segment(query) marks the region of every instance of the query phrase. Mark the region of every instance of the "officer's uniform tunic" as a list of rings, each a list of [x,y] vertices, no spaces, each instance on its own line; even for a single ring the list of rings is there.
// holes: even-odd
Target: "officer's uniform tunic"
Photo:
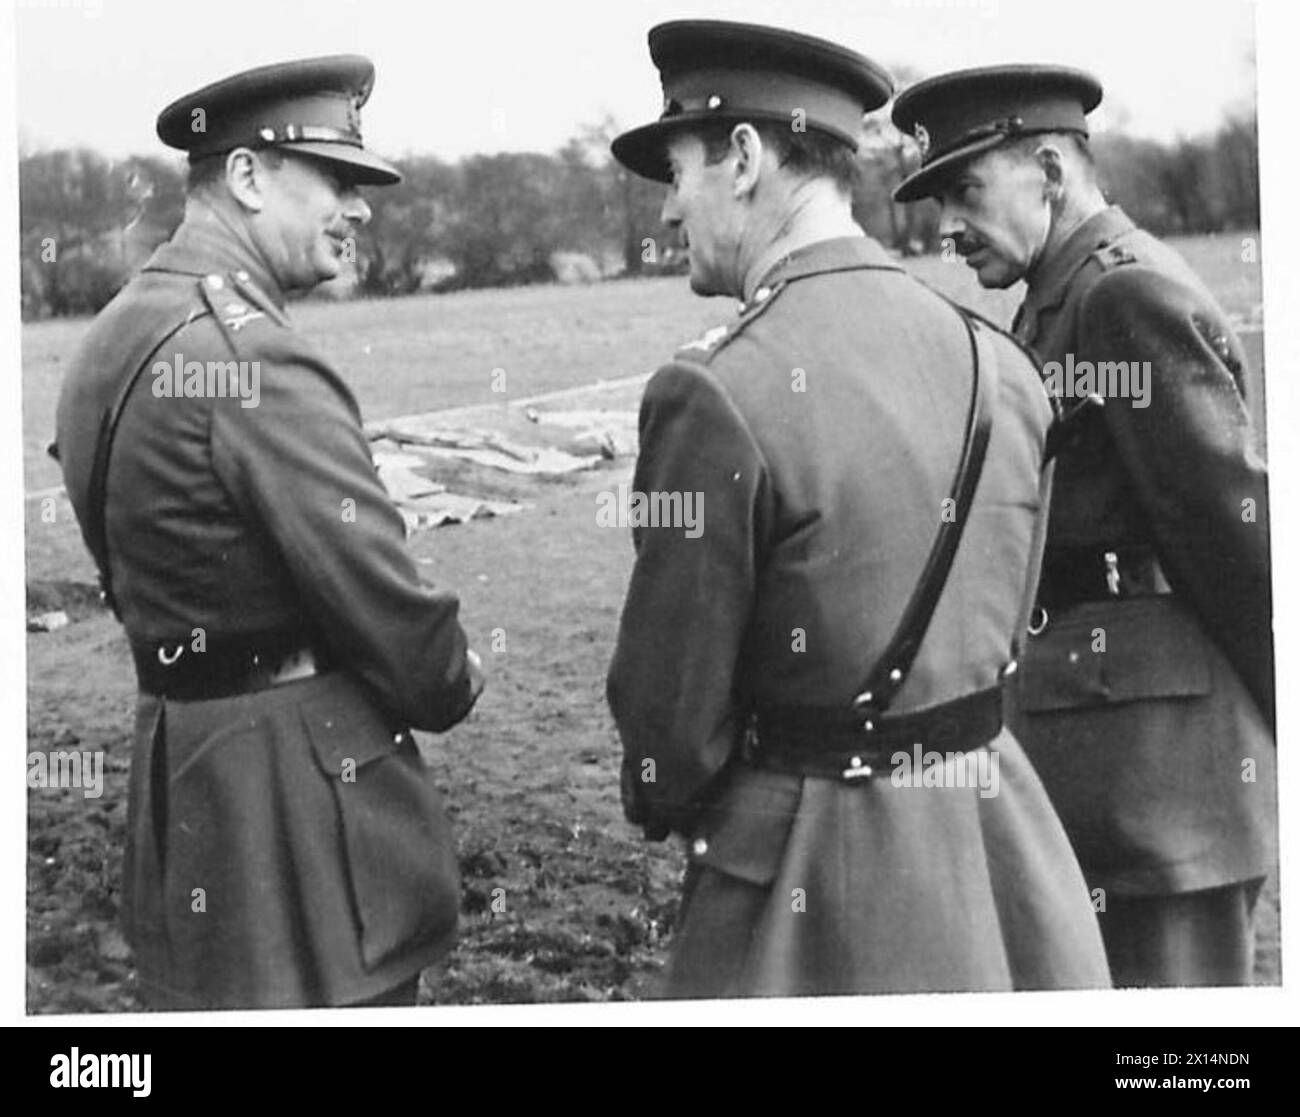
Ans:
[[[811,245],[779,263],[726,336],[685,349],[649,381],[641,409],[637,493],[702,493],[702,534],[690,539],[681,528],[640,527],[634,533],[637,556],[607,685],[624,747],[624,800],[628,816],[651,830],[675,829],[689,841],[691,870],[665,990],[669,996],[772,995],[1104,986],[1109,976],[1084,880],[1055,813],[1016,739],[1004,728],[989,745],[1000,766],[997,794],[984,797],[976,787],[894,787],[889,770],[852,783],[767,770],[742,759],[747,712],[758,702],[847,707],[892,635],[936,533],[956,466],[970,396],[972,351],[955,310],[903,273],[873,240],[848,238]],[[1008,660],[1024,602],[1040,505],[1039,467],[1051,411],[1032,364],[1009,340],[995,335],[998,405],[984,473],[949,581],[895,712],[918,710],[990,687]]]
[[[1149,407],[1119,397],[1082,413],[1058,456],[1040,595],[1047,627],[1029,642],[1022,673],[1023,741],[1069,833],[1091,886],[1105,890],[1108,904],[1100,916],[1117,983],[1249,983],[1251,970],[1250,906],[1274,856],[1276,806],[1266,478],[1244,404],[1244,354],[1221,309],[1181,258],[1111,207],[1083,224],[1031,282],[1014,330],[1046,362],[1150,362]],[[1114,555],[1118,574],[1105,581],[1105,552]]]
[[[135,728],[123,909],[143,988],[157,1007],[188,1008],[349,1003],[374,996],[409,979],[450,947],[457,919],[458,885],[454,847],[438,793],[407,729],[445,730],[464,716],[474,700],[455,595],[422,586],[404,544],[404,526],[376,475],[354,398],[328,360],[291,326],[277,285],[237,237],[216,219],[190,218],[97,319],[69,369],[58,411],[58,441],[70,499],[86,531],[92,456],[100,408],[149,330],[166,339],[151,362],[256,362],[261,397],[248,408],[237,398],[173,398],[150,366],[134,387],[114,443],[107,480],[106,532],[115,597],[127,634],[137,647],[162,646],[164,656],[200,657],[223,641],[297,631],[327,671],[254,692],[187,702],[140,693]]]

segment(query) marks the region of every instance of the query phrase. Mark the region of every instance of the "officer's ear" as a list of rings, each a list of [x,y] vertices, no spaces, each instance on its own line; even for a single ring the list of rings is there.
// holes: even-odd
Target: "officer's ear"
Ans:
[[[268,161],[247,147],[238,147],[228,153],[225,160],[226,184],[235,198],[245,209],[259,213],[266,204],[267,177],[271,168]]]
[[[1057,202],[1063,194],[1065,180],[1064,157],[1059,147],[1052,143],[1044,143],[1036,149],[1034,157],[1044,175],[1044,196],[1047,201]]]
[[[750,195],[755,188],[760,176],[760,169],[764,148],[762,139],[755,127],[748,123],[740,123],[733,128],[730,138],[731,154],[735,162],[735,169],[733,183],[733,196],[739,199]]]

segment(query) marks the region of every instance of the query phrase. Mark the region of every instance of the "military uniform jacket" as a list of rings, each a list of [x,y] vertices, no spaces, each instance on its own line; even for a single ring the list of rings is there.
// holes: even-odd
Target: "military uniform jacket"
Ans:
[[[278,289],[254,252],[213,216],[191,217],[98,317],[69,369],[58,408],[58,441],[69,497],[86,533],[92,456],[101,411],[142,347],[160,341],[125,407],[109,461],[105,521],[113,589],[127,635],[136,643],[172,642],[195,657],[225,637],[300,630],[336,668],[316,677],[230,698],[180,703],[141,693],[137,715],[123,909],[143,983],[156,1002],[178,1007],[339,1003],[375,994],[407,978],[448,946],[455,930],[458,892],[454,851],[441,803],[407,729],[445,730],[464,716],[473,701],[456,596],[421,584],[404,544],[405,528],[377,476],[352,395],[326,358],[291,326]],[[257,393],[212,396],[211,362],[257,367]]]
[[[1107,398],[1069,424],[1055,468],[1051,515],[1043,568],[1042,599],[1075,576],[1088,555],[1155,552],[1157,572],[1138,587],[1125,587],[1122,558],[1117,596],[1107,590],[1061,609],[1047,608],[1047,629],[1030,641],[1022,674],[1023,740],[1070,834],[1091,883],[1134,895],[1208,888],[1263,875],[1270,866],[1275,815],[1274,752],[1270,728],[1273,704],[1266,472],[1253,446],[1245,403],[1244,354],[1222,310],[1181,258],[1111,207],[1081,225],[1032,281],[1014,330],[1049,365],[1149,364],[1146,407],[1136,398]]]
[[[741,758],[746,715],[756,703],[847,707],[892,635],[931,546],[957,465],[971,389],[971,346],[956,310],[905,274],[873,240],[847,237],[808,246],[777,265],[734,325],[683,350],[650,380],[642,403],[636,493],[698,493],[699,532],[655,525],[634,528],[636,559],[607,684],[624,748],[624,802],[629,818],[653,828],[670,827],[688,839],[695,882],[685,905],[667,985],[670,995],[795,994],[1097,985],[1109,979],[1078,864],[1033,772],[1010,733],[999,734],[1000,790],[894,786],[888,773],[856,785],[759,769]],[[993,686],[1009,657],[1026,591],[1040,500],[1040,463],[1051,410],[1031,362],[1009,339],[990,329],[998,374],[997,412],[982,479],[949,581],[894,712],[920,709]]]

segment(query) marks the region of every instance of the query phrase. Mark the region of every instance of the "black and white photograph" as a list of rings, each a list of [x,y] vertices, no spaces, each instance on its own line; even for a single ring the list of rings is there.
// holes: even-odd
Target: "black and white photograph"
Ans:
[[[1285,744],[1295,534],[1284,475],[1296,331],[1281,241],[1288,104],[1260,92],[1267,37],[1287,30],[1285,6],[1230,0],[1035,3],[1030,0],[860,0],[421,5],[344,0],[189,7],[152,0],[17,0],[12,17],[13,99],[8,314],[12,610],[6,708],[27,745],[10,836],[15,1021],[296,1022],[336,1009],[354,1024],[454,1024],[473,1008],[502,1023],[669,1023],[1267,1025],[1287,1014]],[[75,1048],[49,1085],[104,1085]],[[1249,1088],[1250,1066],[1202,1068],[1217,1088]]]

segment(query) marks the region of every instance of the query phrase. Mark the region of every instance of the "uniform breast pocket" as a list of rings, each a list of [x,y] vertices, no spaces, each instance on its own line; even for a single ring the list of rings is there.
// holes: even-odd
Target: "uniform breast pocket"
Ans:
[[[396,737],[364,699],[312,704],[300,710],[314,758],[332,787],[340,823],[351,890],[360,927],[363,962],[370,969],[396,955],[453,935],[459,907],[459,882],[454,843],[440,795],[409,734]]]
[[[1211,692],[1211,670],[1204,645],[1207,639],[1194,618],[1171,595],[1086,603],[1066,612],[1060,619],[1050,619],[1045,632],[1030,638],[1019,677],[1019,707],[1026,712],[1044,712],[1105,705],[1146,699],[1196,697]]]

